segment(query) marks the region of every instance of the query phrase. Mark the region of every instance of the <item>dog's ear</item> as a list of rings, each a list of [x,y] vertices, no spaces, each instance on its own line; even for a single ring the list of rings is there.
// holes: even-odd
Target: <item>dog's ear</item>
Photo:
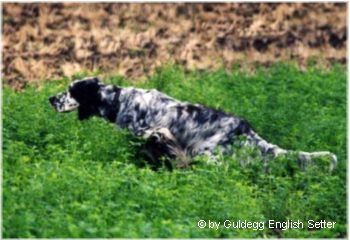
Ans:
[[[95,114],[95,113],[94,109],[90,108],[82,107],[84,106],[79,106],[78,109],[78,119],[80,120],[84,120],[89,118]]]
[[[71,87],[70,91],[72,95],[79,103],[80,104],[90,103],[90,104],[94,102],[98,96],[98,92],[100,88],[99,80],[96,78],[92,78],[90,79],[78,82]]]
[[[74,99],[76,99],[79,104],[78,111],[78,116],[80,120],[86,119],[98,113],[98,107],[101,103],[101,97],[99,93],[99,92],[101,85],[98,79],[98,78],[93,77],[95,78],[91,78],[77,82],[71,87],[69,91]]]

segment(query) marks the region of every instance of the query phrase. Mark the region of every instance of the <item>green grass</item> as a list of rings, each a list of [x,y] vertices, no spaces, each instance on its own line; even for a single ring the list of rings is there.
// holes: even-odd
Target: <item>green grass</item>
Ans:
[[[269,68],[258,68],[256,74],[249,74],[236,67],[229,73],[222,70],[214,72],[186,72],[174,65],[160,70],[146,82],[139,83],[138,87],[158,89],[178,99],[222,109],[247,119],[264,138],[285,148],[309,151],[328,150],[336,154],[339,162],[338,168],[330,173],[327,169],[327,159],[320,159],[305,171],[300,170],[293,156],[271,159],[267,171],[263,166],[263,158],[250,149],[237,149],[235,156],[222,156],[223,165],[217,166],[202,164],[195,165],[193,169],[168,171],[164,168],[156,172],[147,167],[139,167],[136,157],[140,141],[124,130],[119,130],[102,119],[96,118],[81,122],[77,120],[77,113],[57,114],[48,104],[47,97],[66,88],[68,80],[50,81],[38,89],[29,87],[22,92],[17,92],[5,87],[3,93],[3,236],[8,238],[47,237],[242,237],[346,237],[346,68],[336,65],[330,70],[324,70],[311,65],[306,72],[301,72],[292,65],[277,64]],[[305,223],[304,229],[277,230],[268,229],[266,225],[264,230],[224,228],[222,224],[226,219],[234,221],[274,221],[299,220]],[[308,220],[322,220],[338,222],[333,229],[309,229],[305,226]],[[197,222],[201,220],[221,222],[219,230],[197,227]],[[108,78],[106,82],[127,86],[131,83],[118,76]],[[251,162],[244,167],[237,162],[251,158]]]

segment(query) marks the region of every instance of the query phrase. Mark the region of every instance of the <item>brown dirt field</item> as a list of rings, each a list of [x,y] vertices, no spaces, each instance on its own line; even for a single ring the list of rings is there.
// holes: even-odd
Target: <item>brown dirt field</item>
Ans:
[[[26,83],[65,76],[69,77],[78,71],[100,69],[111,74],[121,74],[131,79],[142,79],[152,74],[157,67],[174,63],[181,64],[188,69],[214,69],[224,65],[228,68],[238,61],[251,66],[257,63],[267,65],[277,61],[296,61],[303,67],[311,56],[326,65],[333,62],[346,63],[346,43],[347,39],[346,26],[346,3],[289,3],[277,4],[265,3],[261,4],[251,3],[191,4],[187,3],[175,4],[146,4],[134,3],[130,4],[110,3],[89,4],[79,3],[3,3],[3,62],[2,73],[6,83],[15,88],[22,88]]]

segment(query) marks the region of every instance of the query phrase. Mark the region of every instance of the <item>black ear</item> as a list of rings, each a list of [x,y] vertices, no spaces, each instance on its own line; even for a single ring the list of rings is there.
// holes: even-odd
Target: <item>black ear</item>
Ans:
[[[98,107],[100,106],[101,102],[101,97],[99,93],[99,92],[101,85],[98,79],[99,78],[89,78],[91,79],[82,80],[75,83],[69,90],[73,98],[76,99],[79,104],[78,110],[78,114],[79,120],[87,119],[88,118],[98,113]]]
[[[95,112],[93,108],[88,108],[81,106],[79,106],[78,109],[78,119],[80,120],[84,120],[89,118],[95,114]]]
[[[79,104],[83,104],[88,103],[88,104],[95,103],[98,97],[98,92],[100,88],[100,86],[99,82],[97,78],[93,78],[91,79],[82,81],[77,83],[73,85],[70,91],[72,95],[79,103]]]

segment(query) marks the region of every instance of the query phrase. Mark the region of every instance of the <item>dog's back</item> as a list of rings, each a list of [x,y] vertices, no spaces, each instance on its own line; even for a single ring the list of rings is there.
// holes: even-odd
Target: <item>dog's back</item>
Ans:
[[[126,127],[136,134],[141,136],[147,130],[157,128],[167,128],[174,135],[181,146],[191,155],[195,155],[207,153],[212,153],[219,144],[224,148],[226,148],[234,136],[240,133],[238,128],[242,120],[238,118],[217,110],[198,105],[178,101],[156,90],[146,90],[131,88],[124,88],[120,94],[120,108],[117,119],[117,124],[122,127]]]

